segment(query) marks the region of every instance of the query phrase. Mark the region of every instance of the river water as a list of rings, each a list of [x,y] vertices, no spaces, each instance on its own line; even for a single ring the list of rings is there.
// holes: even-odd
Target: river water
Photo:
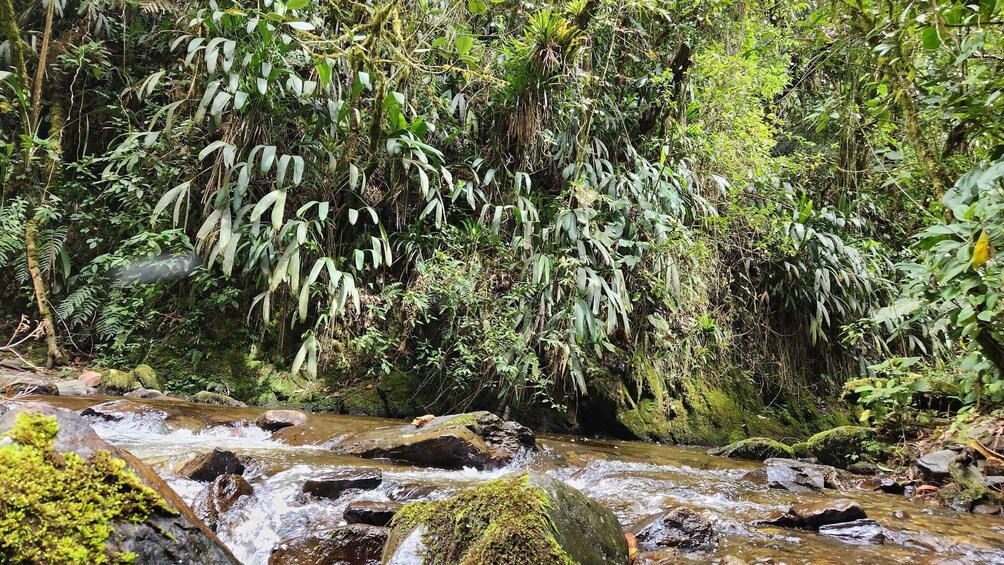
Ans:
[[[626,529],[645,517],[682,505],[700,512],[714,523],[723,540],[716,553],[683,554],[683,562],[711,563],[729,554],[751,562],[823,564],[922,563],[1004,563],[1004,517],[971,515],[910,501],[902,496],[853,490],[816,495],[792,494],[758,487],[743,480],[742,475],[761,464],[707,456],[703,449],[630,442],[547,435],[539,437],[540,451],[517,459],[506,468],[490,471],[429,469],[339,455],[325,448],[325,444],[343,434],[390,425],[400,425],[400,421],[313,413],[305,426],[269,433],[249,424],[263,409],[235,409],[168,401],[130,401],[119,422],[90,417],[98,434],[111,443],[128,450],[152,466],[189,504],[205,485],[179,477],[175,471],[195,456],[219,446],[255,460],[244,473],[256,492],[253,497],[244,497],[219,520],[218,535],[244,564],[266,565],[271,548],[282,540],[339,525],[346,505],[353,500],[388,500],[444,497],[472,484],[524,469],[542,470],[572,485],[614,511]],[[805,531],[750,527],[750,522],[795,503],[839,496],[859,500],[869,516],[887,528],[901,533],[899,544],[853,545]],[[380,468],[385,480],[377,490],[346,493],[337,500],[305,500],[299,493],[305,479],[345,466]],[[40,400],[78,410],[109,399],[95,397],[71,398],[47,397]]]

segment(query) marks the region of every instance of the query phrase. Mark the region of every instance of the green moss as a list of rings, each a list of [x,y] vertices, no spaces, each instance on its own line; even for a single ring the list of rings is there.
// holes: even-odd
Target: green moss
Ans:
[[[433,429],[449,427],[458,427],[462,426],[467,427],[475,427],[478,423],[478,415],[474,413],[465,413],[449,419],[435,424],[428,429]]]
[[[435,398],[430,398],[428,394],[423,393],[420,379],[400,371],[392,371],[391,373],[383,376],[377,386],[380,393],[386,401],[386,408],[390,416],[403,418],[419,416],[432,412],[432,408],[435,404]]]
[[[342,411],[353,415],[388,416],[386,405],[377,388],[371,385],[359,385],[343,390],[341,400]]]
[[[643,398],[634,404],[633,408],[619,410],[618,419],[636,438],[658,441],[674,441],[673,431],[665,412],[661,410],[655,400],[650,398]]]
[[[141,523],[154,512],[173,512],[156,493],[125,468],[125,462],[102,450],[86,460],[73,453],[58,454],[51,448],[59,426],[54,417],[35,414],[20,414],[8,435],[14,442],[0,447],[0,524],[0,552],[4,563],[29,564],[130,563],[136,555],[108,550],[105,542],[113,532],[115,523]]]
[[[192,396],[192,400],[195,402],[233,407],[246,407],[246,404],[223,394],[215,393],[207,391],[201,391]]]
[[[743,459],[761,461],[771,458],[780,457],[793,457],[793,451],[791,447],[771,439],[759,437],[754,437],[737,442],[723,448],[710,450],[709,454],[738,459]]]
[[[549,503],[543,490],[530,484],[528,476],[524,474],[510,479],[504,478],[484,483],[463,491],[449,499],[413,503],[404,507],[394,518],[394,526],[407,530],[421,524],[427,529],[423,538],[427,548],[424,564],[431,565],[557,564],[568,565],[575,563],[556,540],[554,526],[546,514]]]
[[[841,426],[812,435],[807,441],[808,452],[822,463],[839,467],[845,467],[859,460],[868,459],[867,455],[875,450],[865,445],[866,443],[874,440],[875,433],[869,428],[855,426]]]
[[[113,369],[108,369],[103,373],[99,388],[113,392],[128,392],[140,388],[140,384],[136,379],[133,374]]]
[[[811,451],[807,442],[797,442],[791,446],[793,456],[800,459],[812,457]]]
[[[144,364],[139,364],[134,370],[135,377],[144,388],[163,391],[163,384],[156,372],[151,366]]]

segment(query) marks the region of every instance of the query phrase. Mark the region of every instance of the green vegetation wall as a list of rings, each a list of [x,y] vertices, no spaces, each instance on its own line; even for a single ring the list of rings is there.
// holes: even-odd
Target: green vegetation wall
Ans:
[[[958,315],[948,325],[932,325],[931,300],[915,300],[914,318],[886,310],[905,286],[897,261],[922,262],[909,237],[922,228],[973,217],[943,214],[939,199],[964,171],[1000,156],[1000,28],[996,2],[944,5],[642,0],[553,2],[392,0],[377,2],[102,0],[0,1],[0,179],[4,184],[0,214],[0,289],[10,333],[23,313],[30,332],[48,304],[60,348],[112,364],[147,362],[166,375],[168,389],[189,393],[209,387],[260,403],[287,400],[394,414],[487,406],[564,427],[590,409],[639,436],[714,442],[669,429],[682,413],[729,430],[759,414],[780,425],[815,418],[815,401],[884,359],[917,351],[934,367],[958,345]],[[1002,338],[995,330],[966,332],[978,365]],[[992,362],[975,368],[975,383],[998,383]],[[987,232],[990,247],[1003,236],[999,222]],[[35,261],[25,227],[36,226]],[[1000,192],[999,175],[981,184]]]

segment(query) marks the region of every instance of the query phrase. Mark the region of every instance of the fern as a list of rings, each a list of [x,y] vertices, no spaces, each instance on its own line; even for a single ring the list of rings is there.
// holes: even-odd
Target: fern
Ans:
[[[58,314],[67,324],[74,325],[81,325],[93,319],[100,305],[99,293],[97,287],[88,285],[77,289],[72,292],[60,303],[57,309]]]

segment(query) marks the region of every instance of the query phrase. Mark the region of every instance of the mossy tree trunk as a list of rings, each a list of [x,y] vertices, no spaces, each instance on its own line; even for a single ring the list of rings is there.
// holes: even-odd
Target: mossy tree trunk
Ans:
[[[30,198],[42,200],[50,182],[59,176],[61,139],[65,110],[61,104],[57,104],[58,110],[51,120],[50,140],[56,157],[46,170],[46,181],[33,183],[32,159],[33,155],[31,144],[41,120],[42,97],[48,48],[52,32],[54,3],[50,1],[34,85],[30,85],[26,61],[29,46],[24,42],[17,22],[12,0],[0,0],[0,32],[8,41],[23,106],[28,98],[29,88],[33,88],[30,105],[21,108],[21,146],[22,159],[14,169],[8,192],[5,196],[12,198],[23,194]],[[47,283],[43,275],[38,247],[38,221],[33,214],[24,226],[24,233],[27,263],[40,318],[45,334],[47,350],[46,366],[51,368],[66,359],[58,346],[55,324],[49,304]],[[38,194],[33,194],[33,187],[41,187]]]

